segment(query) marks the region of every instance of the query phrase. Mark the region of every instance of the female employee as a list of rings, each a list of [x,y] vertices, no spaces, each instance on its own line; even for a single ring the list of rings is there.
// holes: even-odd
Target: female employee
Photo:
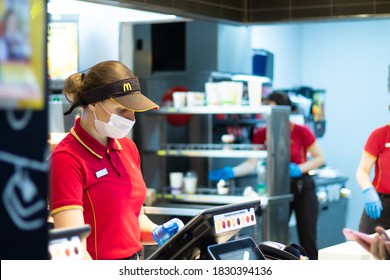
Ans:
[[[318,144],[314,135],[307,126],[290,123],[290,189],[293,194],[293,199],[290,209],[290,213],[294,210],[296,215],[298,235],[301,245],[306,251],[308,257],[313,260],[318,259],[317,241],[316,243],[317,232],[318,204],[314,182],[312,178],[308,175],[308,171],[315,169],[323,165],[325,161],[324,156]],[[244,162],[233,168],[229,166],[210,172],[209,179],[215,181],[222,179],[227,180],[236,177],[247,175],[256,169],[258,158],[249,158]],[[273,92],[265,99],[265,103],[271,105],[284,105],[291,106],[292,111],[296,108],[287,95],[281,92]],[[266,128],[261,128],[254,132],[252,140],[252,144],[264,144],[266,141]],[[309,160],[306,153],[310,153],[311,158]]]
[[[74,127],[64,139],[53,151],[51,157],[51,195],[50,206],[55,228],[68,227],[76,227],[86,224],[91,225],[91,232],[84,247],[84,258],[89,259],[138,259],[143,243],[154,243],[155,241],[161,245],[166,240],[159,235],[161,230],[167,229],[174,233],[184,225],[179,219],[173,219],[161,226],[154,224],[143,212],[143,203],[146,196],[146,187],[141,173],[139,152],[133,141],[126,137],[135,122],[135,113],[158,108],[156,104],[142,95],[138,81],[130,69],[119,61],[107,61],[96,64],[85,73],[76,73],[67,78],[65,82],[64,93],[73,106],[64,114],[69,114],[77,107],[81,106],[83,110],[81,118],[76,119]]]
[[[356,179],[363,192],[365,206],[360,220],[359,231],[369,234],[374,233],[376,226],[381,226],[386,229],[390,229],[390,124],[378,128],[373,131],[368,138],[364,147],[360,162],[356,172]],[[370,173],[375,164],[375,173],[372,183],[370,179]]]

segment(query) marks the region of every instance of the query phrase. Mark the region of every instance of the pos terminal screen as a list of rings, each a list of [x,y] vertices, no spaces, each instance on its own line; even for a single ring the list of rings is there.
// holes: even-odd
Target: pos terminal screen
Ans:
[[[257,246],[254,240],[250,237],[245,237],[239,239],[226,242],[221,244],[217,244],[208,246],[208,251],[212,259],[219,260],[265,260],[265,257]]]
[[[184,228],[177,233],[160,248],[151,255],[148,259],[153,260],[183,260],[210,259],[208,248],[209,245],[218,244],[228,241],[230,239],[244,227],[253,226],[256,224],[256,211],[260,204],[260,199],[247,201],[209,208],[202,211],[187,223]]]

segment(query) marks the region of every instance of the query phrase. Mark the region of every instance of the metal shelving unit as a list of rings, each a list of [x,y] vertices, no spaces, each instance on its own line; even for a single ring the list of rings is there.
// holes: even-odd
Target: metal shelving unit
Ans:
[[[196,106],[176,108],[174,107],[162,107],[158,110],[149,112],[152,114],[164,114],[162,115],[171,114],[204,114],[208,115],[213,114],[270,114],[272,110],[270,106],[266,105],[256,106],[232,106],[225,105],[221,106]]]
[[[208,165],[201,163],[196,166],[207,170],[199,176],[207,176],[213,158],[242,158],[255,157],[267,161],[267,187],[267,193],[263,199],[266,204],[262,208],[262,238],[287,243],[289,240],[288,231],[289,203],[292,198],[289,191],[289,175],[288,171],[290,139],[289,122],[289,106],[260,106],[256,107],[246,106],[224,106],[203,106],[178,108],[168,107],[162,107],[158,110],[144,113],[141,122],[143,133],[141,149],[144,177],[148,187],[159,188],[167,185],[168,166],[167,161],[172,158],[185,158],[189,161],[196,161],[200,158],[206,158]],[[260,114],[265,118],[258,120],[267,124],[267,146],[247,144],[213,144],[213,116],[217,114],[229,115],[236,114]],[[192,115],[192,119],[185,127],[173,128],[168,125],[166,117],[170,115],[182,115]],[[170,143],[166,140],[177,132],[168,131],[168,129],[184,131],[188,136],[188,142]],[[199,195],[184,195],[179,202],[186,203],[201,203],[205,200],[198,201]],[[245,197],[235,195],[224,201],[236,201]],[[203,195],[202,198],[206,197],[206,201],[213,199],[213,195]],[[181,167],[179,162],[176,167]]]

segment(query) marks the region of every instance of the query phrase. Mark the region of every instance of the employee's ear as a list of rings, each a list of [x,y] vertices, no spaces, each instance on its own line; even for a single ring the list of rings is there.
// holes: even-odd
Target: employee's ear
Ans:
[[[89,104],[87,105],[89,110],[93,111],[93,113],[96,109],[96,104],[98,103],[91,103],[93,104]]]

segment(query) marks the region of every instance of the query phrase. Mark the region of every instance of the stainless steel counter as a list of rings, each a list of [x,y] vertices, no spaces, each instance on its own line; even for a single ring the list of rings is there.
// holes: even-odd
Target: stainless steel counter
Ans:
[[[180,214],[182,216],[194,216],[204,209],[210,208],[218,205],[222,205],[236,203],[253,200],[254,196],[248,197],[233,195],[200,194],[157,194],[157,201],[151,206],[145,206],[144,209],[146,214],[163,215],[176,215]],[[268,202],[268,198],[264,196],[259,197],[262,207],[266,206]]]

